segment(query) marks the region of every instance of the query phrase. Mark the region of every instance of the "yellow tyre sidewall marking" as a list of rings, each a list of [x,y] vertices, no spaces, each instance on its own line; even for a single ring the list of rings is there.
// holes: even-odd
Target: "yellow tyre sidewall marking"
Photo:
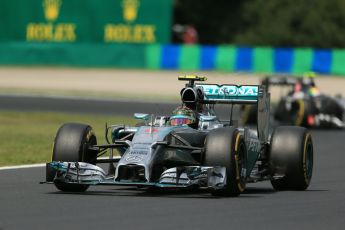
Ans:
[[[307,176],[306,158],[307,146],[308,141],[310,138],[310,134],[307,134],[305,140],[304,145],[303,160],[303,168],[304,178],[306,183],[309,184],[309,178]]]
[[[238,133],[237,133],[235,145],[235,155],[234,155],[236,171],[236,176],[237,186],[240,192],[243,192],[245,188],[242,184],[241,181],[239,168],[238,157],[238,147],[240,138],[240,134]]]
[[[95,135],[93,129],[90,129],[87,134],[86,137],[86,141],[89,142],[91,138],[91,137]]]
[[[299,108],[296,121],[295,124],[295,125],[300,126],[302,124],[305,111],[305,105],[303,100],[298,100],[297,103],[298,101]]]
[[[86,137],[86,142],[90,142],[90,141],[93,135],[94,137],[95,135],[95,134],[93,130],[94,129],[91,129],[87,132]],[[82,162],[86,161],[85,160],[85,156],[83,155],[85,155],[83,152],[82,157]]]

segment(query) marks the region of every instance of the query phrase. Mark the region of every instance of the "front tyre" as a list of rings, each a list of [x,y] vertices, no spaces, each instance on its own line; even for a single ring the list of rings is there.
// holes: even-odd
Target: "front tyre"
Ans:
[[[226,185],[223,189],[215,190],[212,193],[213,195],[218,196],[237,196],[245,190],[246,178],[246,164],[247,160],[245,143],[243,137],[237,129],[233,127],[228,127],[224,128],[215,129],[210,131],[206,138],[205,145],[204,166],[221,166],[226,167]]]
[[[62,125],[58,131],[55,139],[53,151],[52,161],[71,162],[84,162],[88,163],[95,164],[97,156],[97,152],[91,150],[87,147],[98,144],[95,136],[92,129],[89,125],[74,123],[67,123]],[[65,183],[58,181],[54,181],[55,186],[61,191],[70,192],[83,192],[90,186],[86,185],[72,184]]]
[[[271,138],[269,162],[270,168],[272,175],[271,183],[274,189],[279,190],[304,190],[308,188],[312,177],[313,163],[313,145],[310,133],[304,127],[287,126],[283,126],[277,128],[273,133]]]

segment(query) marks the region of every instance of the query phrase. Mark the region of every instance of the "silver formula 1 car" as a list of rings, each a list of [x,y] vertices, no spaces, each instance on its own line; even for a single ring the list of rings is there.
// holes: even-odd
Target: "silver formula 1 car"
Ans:
[[[270,98],[264,86],[253,85],[207,84],[196,82],[206,80],[206,78],[194,76],[184,76],[178,78],[189,82],[181,91],[182,105],[192,109],[196,115],[197,125],[193,126],[189,124],[174,124],[169,116],[158,116],[143,114],[135,114],[136,119],[142,119],[142,125],[133,127],[124,125],[106,126],[106,139],[108,143],[101,145],[97,144],[96,137],[90,126],[85,124],[69,123],[62,125],[56,136],[53,151],[52,162],[46,164],[46,183],[54,183],[58,190],[72,192],[83,192],[91,185],[121,185],[143,187],[151,187],[165,189],[207,189],[214,195],[237,196],[245,190],[246,183],[270,180],[275,190],[305,190],[309,185],[312,176],[313,164],[313,146],[311,136],[305,128],[285,126],[276,128],[272,134],[269,133],[269,120]],[[217,104],[226,104],[231,108],[235,104],[254,104],[258,106],[258,122],[255,130],[244,127],[238,127],[232,116],[232,108],[228,121],[220,121],[213,110]],[[108,170],[98,167],[101,162],[111,165]],[[99,157],[108,152],[110,156],[105,159]],[[119,153],[119,157],[113,156],[114,149]]]

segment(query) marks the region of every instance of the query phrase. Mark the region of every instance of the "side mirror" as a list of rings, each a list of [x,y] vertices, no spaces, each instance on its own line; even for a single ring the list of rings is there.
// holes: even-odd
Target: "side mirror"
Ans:
[[[200,121],[205,122],[214,121],[218,118],[215,116],[205,116],[203,115],[199,117]]]
[[[135,113],[134,115],[135,119],[138,119],[148,121],[149,119],[149,114],[139,113]]]

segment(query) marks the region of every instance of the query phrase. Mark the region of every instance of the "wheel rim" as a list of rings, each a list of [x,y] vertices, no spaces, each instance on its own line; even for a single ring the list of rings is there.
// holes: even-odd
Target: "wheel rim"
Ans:
[[[300,126],[302,125],[305,111],[305,108],[304,101],[300,100],[297,100],[293,105],[291,112],[291,118],[292,124],[297,125],[295,126]]]

